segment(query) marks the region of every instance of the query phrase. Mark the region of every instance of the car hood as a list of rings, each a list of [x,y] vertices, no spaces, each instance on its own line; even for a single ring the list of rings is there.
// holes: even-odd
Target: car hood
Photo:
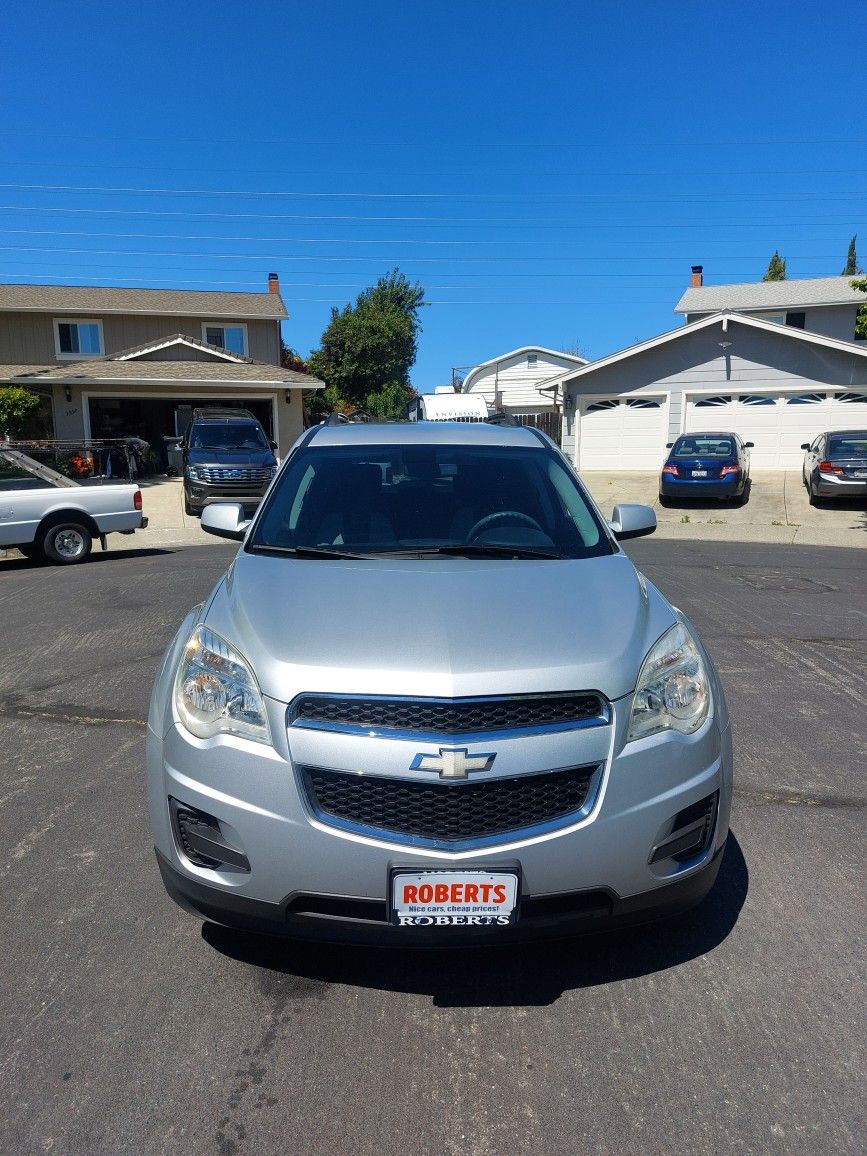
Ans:
[[[220,465],[239,468],[272,466],[276,464],[276,459],[270,451],[264,450],[254,451],[242,449],[233,450],[217,449],[197,449],[188,451],[187,460],[189,465]]]
[[[625,554],[582,560],[520,561],[454,559],[343,561],[304,560],[240,553],[207,610],[206,624],[239,649],[253,667],[264,694],[287,703],[300,692],[360,693],[448,697],[569,690],[599,690],[612,700],[630,692],[647,649],[676,621],[672,608],[653,586],[641,578]]]

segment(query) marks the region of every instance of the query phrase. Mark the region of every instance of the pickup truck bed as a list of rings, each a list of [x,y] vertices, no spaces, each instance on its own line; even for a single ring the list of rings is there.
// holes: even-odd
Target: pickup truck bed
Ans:
[[[110,484],[94,486],[81,486],[17,451],[0,449],[0,466],[17,467],[20,476],[0,479],[0,548],[16,547],[29,557],[64,564],[80,562],[90,554],[93,538],[99,538],[105,548],[105,536],[113,531],[128,534],[147,525],[147,518],[143,515],[141,489],[135,484]],[[20,471],[27,471],[32,477],[21,476]]]

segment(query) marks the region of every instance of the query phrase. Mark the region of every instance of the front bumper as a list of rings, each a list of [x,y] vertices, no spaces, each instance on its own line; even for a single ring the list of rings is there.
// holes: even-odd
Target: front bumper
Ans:
[[[523,898],[521,921],[510,927],[434,929],[395,927],[387,922],[386,902],[327,896],[288,896],[278,904],[226,892],[184,875],[156,848],[157,863],[168,895],[184,910],[203,919],[243,931],[303,939],[388,946],[417,947],[467,945],[494,940],[505,943],[546,936],[559,937],[632,925],[675,915],[691,909],[706,896],[717,879],[725,847],[719,846],[702,868],[666,886],[624,899],[608,889],[567,892],[553,897]]]
[[[425,849],[335,828],[312,813],[299,787],[298,766],[312,763],[336,769],[374,768],[379,774],[403,774],[422,743],[286,730],[286,705],[267,699],[273,747],[227,737],[197,741],[167,717],[161,735],[149,724],[148,759],[151,820],[159,865],[169,894],[185,909],[217,923],[273,933],[338,940],[433,944],[516,939],[538,934],[561,934],[669,914],[698,902],[713,884],[728,831],[732,768],[730,733],[714,714],[694,736],[659,735],[625,745],[629,699],[613,704],[612,724],[592,730],[510,739],[496,743],[499,775],[517,774],[535,769],[599,763],[604,767],[590,812],[558,830],[520,832],[510,841],[454,851]],[[522,886],[521,915],[516,926],[487,928],[393,928],[387,922],[387,879],[394,864],[464,868],[520,862]],[[216,817],[227,841],[249,859],[249,872],[230,865],[214,869],[192,863],[179,845],[172,824],[169,799]],[[716,823],[700,854],[684,862],[668,859],[651,863],[652,851],[671,834],[675,815],[717,793]]]
[[[270,483],[270,479],[260,484],[247,483],[235,484],[228,482],[208,483],[185,478],[184,483],[185,495],[190,505],[199,510],[210,504],[226,502],[236,502],[245,506],[254,506],[260,502]]]

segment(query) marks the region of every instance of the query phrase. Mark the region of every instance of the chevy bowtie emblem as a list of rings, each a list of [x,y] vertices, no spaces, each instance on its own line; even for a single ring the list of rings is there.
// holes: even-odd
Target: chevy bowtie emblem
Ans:
[[[418,753],[410,765],[410,769],[418,769],[438,772],[442,779],[466,779],[469,772],[488,770],[492,765],[496,756],[492,753],[470,756],[467,748],[439,748],[438,755]]]

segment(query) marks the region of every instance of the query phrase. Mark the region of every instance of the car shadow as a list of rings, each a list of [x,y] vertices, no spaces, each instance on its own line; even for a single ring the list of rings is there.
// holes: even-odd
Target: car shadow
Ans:
[[[72,564],[79,567],[111,562],[133,557],[140,558],[160,556],[176,553],[176,549],[168,548],[149,547],[139,548],[133,547],[111,550],[104,552],[96,550],[81,562]],[[5,558],[0,550],[0,562],[6,570],[51,569],[60,570],[66,568],[62,565],[55,565],[36,559],[30,559],[18,554],[14,547],[9,547]]]
[[[659,973],[715,950],[733,930],[750,886],[747,865],[736,837],[730,832],[716,884],[702,902],[684,915],[626,929],[523,944],[484,947],[412,949],[363,947],[315,943],[249,934],[205,922],[202,928],[202,939],[221,954],[260,970],[263,989],[290,996],[294,990],[310,996],[332,984],[431,996],[435,1007],[473,1007],[544,1006],[555,1003],[564,992]]]

